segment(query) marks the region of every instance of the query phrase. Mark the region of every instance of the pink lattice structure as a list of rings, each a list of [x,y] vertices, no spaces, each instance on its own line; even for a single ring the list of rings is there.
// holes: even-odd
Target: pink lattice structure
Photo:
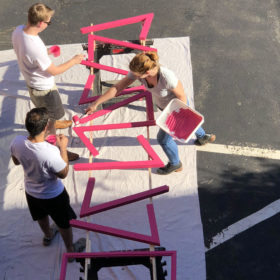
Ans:
[[[126,105],[140,99],[145,98],[146,102],[146,106],[147,120],[152,121],[154,121],[154,115],[152,97],[150,92],[146,91],[145,91],[138,94],[124,100],[120,102],[114,104],[110,106],[105,109],[97,111],[90,115],[80,118],[74,115],[73,119],[75,118],[75,122],[77,122],[81,124],[88,122],[99,117],[109,113],[116,109]]]
[[[90,204],[92,196],[93,190],[94,190],[95,178],[91,177],[92,178],[89,178],[86,190],[80,212],[80,216],[81,218],[87,216],[109,210],[118,207],[128,204],[129,204],[148,198],[159,195],[165,193],[169,191],[169,187],[165,185],[160,187],[155,188],[147,191],[142,192],[132,195],[118,199],[90,207]]]
[[[107,252],[85,253],[64,253],[63,255],[60,276],[60,280],[65,280],[66,278],[66,272],[68,260],[70,258],[80,258],[78,259],[85,258],[83,259],[90,258],[120,258],[141,257],[152,257],[167,256],[171,257],[171,280],[176,280],[176,269],[177,255],[176,251],[133,251],[131,252]]]
[[[118,229],[111,227],[86,222],[78,220],[71,220],[70,223],[73,227],[96,232],[109,235],[127,239],[131,240],[145,243],[159,246],[160,245],[160,241],[157,227],[153,204],[148,204],[146,205],[147,209],[147,212],[150,226],[151,234],[150,236],[148,235],[141,234],[124,230]]]
[[[144,46],[132,43],[105,37],[89,34],[88,35],[88,61],[82,60],[81,64],[98,69],[120,74],[125,75],[129,72],[128,71],[104,65],[94,62],[94,46],[96,41],[116,45],[122,46],[128,48],[140,50],[145,51],[157,51],[157,49]],[[140,33],[139,40],[146,40],[147,35],[154,15],[155,14],[152,13],[129,18],[114,21],[97,25],[86,27],[80,29],[82,34],[118,27],[140,22],[142,22],[142,29]],[[89,75],[89,77],[84,88],[82,95],[80,99],[79,104],[85,104],[94,101],[93,97],[88,97],[94,80],[94,75]],[[134,87],[135,91],[131,92],[137,92],[137,87]],[[122,95],[123,95],[128,93],[123,92]]]

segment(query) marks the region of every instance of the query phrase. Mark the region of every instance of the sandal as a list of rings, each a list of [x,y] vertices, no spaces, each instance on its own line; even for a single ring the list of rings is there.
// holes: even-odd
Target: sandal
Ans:
[[[58,233],[58,229],[56,225],[57,224],[52,224],[50,227],[50,228],[52,232],[52,237],[43,237],[43,245],[45,246],[49,246],[57,233]]]

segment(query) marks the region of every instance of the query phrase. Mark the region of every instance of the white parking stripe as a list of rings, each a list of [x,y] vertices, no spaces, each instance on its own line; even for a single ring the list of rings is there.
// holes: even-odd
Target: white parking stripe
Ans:
[[[260,210],[250,215],[231,225],[227,228],[223,230],[215,236],[213,238],[209,248],[206,249],[206,252],[218,246],[228,240],[250,228],[263,221],[275,215],[280,212],[280,200],[277,200],[272,203],[268,205]]]
[[[251,157],[266,158],[271,159],[280,160],[280,150],[267,149],[257,148],[245,146],[221,145],[223,144],[208,144],[204,146],[197,146],[197,150],[200,151],[216,153],[227,154],[237,155]]]

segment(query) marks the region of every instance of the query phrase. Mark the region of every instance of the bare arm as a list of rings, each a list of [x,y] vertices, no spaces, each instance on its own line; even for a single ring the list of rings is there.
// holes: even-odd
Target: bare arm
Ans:
[[[64,63],[57,66],[52,63],[46,70],[48,73],[54,76],[63,73],[72,67],[77,64],[80,64],[84,57],[83,53],[78,55],[76,55],[71,59]]]
[[[20,163],[16,157],[12,155],[13,156],[11,156],[13,161],[15,165],[20,165]]]
[[[68,138],[62,134],[61,134],[57,136],[57,146],[58,146],[60,150],[60,154],[62,158],[66,163],[66,167],[57,173],[55,173],[56,176],[62,179],[66,178],[67,175],[69,170],[69,163],[68,159],[67,150]]]
[[[178,99],[185,103],[186,105],[187,103],[187,98],[185,93],[184,90],[182,83],[179,80],[178,83],[176,87],[176,89],[175,87],[172,91]]]
[[[114,85],[109,89],[100,97],[94,102],[90,104],[90,106],[86,109],[86,113],[88,114],[92,114],[97,108],[99,105],[113,98],[119,93],[133,83],[133,80],[129,79],[128,77],[124,77],[124,78]]]

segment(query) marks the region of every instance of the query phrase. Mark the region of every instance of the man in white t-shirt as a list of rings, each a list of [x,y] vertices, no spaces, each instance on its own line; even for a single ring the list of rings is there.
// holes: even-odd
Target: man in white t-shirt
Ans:
[[[29,209],[33,220],[38,222],[44,234],[43,245],[49,246],[57,231],[57,227],[63,239],[68,252],[80,251],[86,240],[81,240],[77,243],[73,244],[72,228],[69,221],[77,217],[70,204],[69,196],[60,178],[65,178],[68,173],[69,166],[68,162],[67,149],[68,138],[61,133],[57,138],[57,147],[45,141],[45,135],[49,118],[46,107],[35,108],[26,114],[25,126],[29,133],[29,136],[16,136],[11,145],[11,155],[14,162],[17,165],[21,164],[24,170],[24,179],[26,196]],[[49,215],[57,225],[50,226],[49,221]]]
[[[55,128],[65,128],[72,125],[72,121],[68,120],[63,121],[59,121],[65,114],[64,110],[58,90],[55,84],[54,76],[62,73],[82,61],[84,56],[83,54],[76,55],[71,59],[64,63],[57,66],[53,64],[48,55],[49,51],[41,39],[38,34],[46,29],[51,23],[51,19],[55,11],[43,4],[38,3],[30,6],[28,13],[28,22],[26,26],[22,25],[17,27],[12,34],[12,41],[15,52],[17,56],[19,68],[25,79],[31,99],[35,107],[45,107],[48,109],[50,120],[48,130],[48,134],[55,134]],[[73,158],[75,154],[71,153],[71,159],[78,158],[78,154]]]

